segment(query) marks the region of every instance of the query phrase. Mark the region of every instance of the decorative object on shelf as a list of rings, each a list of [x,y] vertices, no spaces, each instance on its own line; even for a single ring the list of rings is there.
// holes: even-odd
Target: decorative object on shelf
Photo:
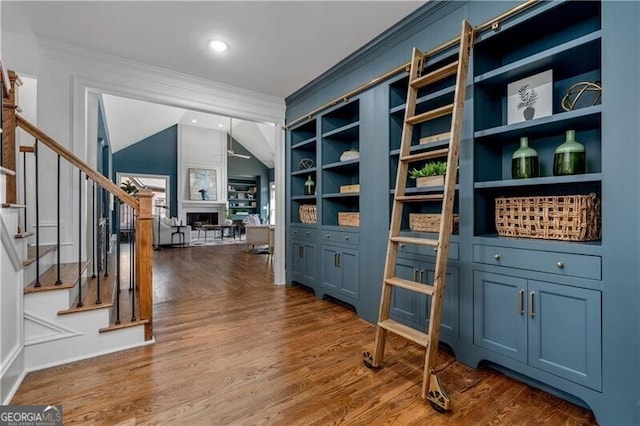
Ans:
[[[592,241],[601,239],[601,223],[600,202],[595,193],[584,195],[536,196],[529,197],[495,198],[495,221],[498,234],[502,236],[572,241]]]
[[[217,187],[216,170],[200,169],[190,168],[188,172],[189,176],[190,200],[205,200],[210,201],[217,200]]]
[[[359,212],[338,212],[338,222],[339,226],[344,226],[359,227]]]
[[[345,161],[357,159],[359,158],[359,151],[356,149],[352,149],[345,151],[341,154],[340,159],[340,161]]]
[[[507,124],[512,124],[552,115],[553,89],[553,79],[552,70],[548,70],[543,72],[508,84],[507,90],[508,94]]]
[[[520,147],[512,154],[512,179],[519,179],[535,177],[539,176],[539,164],[537,151],[529,146],[527,137],[520,137]]]
[[[600,81],[591,82],[587,81],[583,82],[580,82],[573,85],[568,89],[561,101],[561,107],[566,111],[570,111],[581,108],[596,105],[600,103],[602,89]]]
[[[310,204],[304,204],[299,207],[300,222],[313,224],[317,223],[316,205]]]
[[[308,175],[307,179],[304,184],[304,194],[307,195],[314,195],[315,193],[315,183],[312,178],[311,175]]]
[[[439,232],[441,214],[409,213],[409,227],[411,231],[418,232],[431,232],[435,233]],[[455,213],[453,216],[452,226],[450,232],[453,233],[458,233],[459,216]]]
[[[585,173],[585,146],[575,140],[575,130],[568,130],[566,133],[566,141],[555,149],[553,172],[554,176],[581,174]]]
[[[360,190],[360,185],[358,184],[353,184],[349,185],[341,185],[340,188],[340,193],[358,193]]]
[[[313,168],[315,164],[313,160],[313,159],[306,157],[301,159],[298,163],[298,169],[300,170],[304,170]]]
[[[416,180],[416,187],[439,186],[444,186],[444,176],[446,172],[447,163],[444,161],[436,161],[434,162],[427,162],[422,168],[418,169],[415,168],[410,171],[410,177]]]

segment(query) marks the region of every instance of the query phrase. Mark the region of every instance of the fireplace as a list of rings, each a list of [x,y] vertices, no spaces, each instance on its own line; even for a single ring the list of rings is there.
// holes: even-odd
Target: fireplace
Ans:
[[[193,226],[193,222],[199,222],[202,224],[206,224],[215,225],[219,224],[218,219],[218,212],[186,212],[187,225]]]

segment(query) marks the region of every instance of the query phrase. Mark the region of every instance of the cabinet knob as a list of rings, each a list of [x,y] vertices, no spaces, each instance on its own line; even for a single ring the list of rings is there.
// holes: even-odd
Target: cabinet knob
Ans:
[[[325,237],[327,239],[331,238],[330,237],[330,234],[326,234]]]
[[[308,231],[304,233],[306,234],[305,235],[309,236],[310,234],[310,232]]]
[[[498,253],[494,254],[494,259],[497,261],[499,261],[501,257],[502,256]]]
[[[345,240],[349,241],[347,240],[349,240],[349,236],[345,236],[345,238],[344,236]]]
[[[297,230],[295,230],[294,229],[293,234],[297,234]]]
[[[401,243],[400,242],[399,247],[402,248],[406,247],[406,244],[405,243]]]
[[[564,263],[562,261],[558,261],[556,264],[557,267],[561,269],[564,267]]]

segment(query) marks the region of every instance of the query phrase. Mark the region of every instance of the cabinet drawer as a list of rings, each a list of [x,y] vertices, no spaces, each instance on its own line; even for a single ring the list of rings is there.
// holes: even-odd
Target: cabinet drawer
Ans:
[[[474,245],[474,262],[522,269],[597,280],[601,280],[601,257],[597,256],[535,250],[502,247],[486,245]]]
[[[436,251],[433,247],[414,245],[416,244],[407,244],[401,243],[398,247],[399,254],[403,253],[421,255],[435,257],[436,255]],[[456,242],[449,242],[449,248],[448,259],[455,260],[459,260],[459,244]]]
[[[326,241],[347,243],[352,244],[359,244],[359,233],[354,232],[336,231],[326,230],[322,230],[320,235],[322,240]]]
[[[292,226],[290,227],[291,233],[291,238],[302,238],[311,239],[315,240],[317,235],[317,230],[312,228],[300,227],[296,227]]]

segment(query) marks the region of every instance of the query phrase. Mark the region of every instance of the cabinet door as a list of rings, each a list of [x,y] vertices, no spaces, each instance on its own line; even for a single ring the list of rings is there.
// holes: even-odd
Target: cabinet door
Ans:
[[[352,298],[358,299],[359,295],[359,269],[358,252],[354,250],[341,249],[338,253],[338,267],[341,276],[340,285],[340,292]]]
[[[601,390],[601,292],[538,281],[528,281],[529,349],[529,364],[540,369],[596,390]]]
[[[291,255],[292,263],[292,273],[298,275],[304,275],[305,269],[304,244],[301,242],[296,241],[292,241],[292,250]]]
[[[496,274],[474,271],[474,343],[479,346],[525,363],[527,362],[527,325],[525,313],[526,309],[524,298],[527,283],[524,279]]]
[[[449,335],[458,339],[459,331],[459,281],[457,268],[449,267],[447,271],[445,287],[444,300],[441,315],[441,325],[440,332]],[[426,271],[426,284],[433,284],[435,273],[435,265],[424,265],[421,269]],[[431,305],[431,298],[427,298],[425,322],[428,327]]]
[[[338,266],[338,255],[339,253],[337,249],[329,246],[323,246],[322,251],[322,263],[323,267],[322,272],[323,276],[322,281],[322,286],[332,289],[338,289],[341,285],[341,272]]]
[[[304,243],[304,255],[303,259],[304,263],[304,275],[306,279],[310,282],[317,282],[317,270],[316,245],[311,243]]]
[[[424,316],[423,311],[425,304],[425,296],[416,292],[397,287],[393,287],[391,306],[391,318],[416,328],[424,329],[424,322],[420,319]],[[405,279],[414,281],[418,280],[417,274],[419,269],[419,264],[415,261],[398,257],[396,264],[395,276]]]

